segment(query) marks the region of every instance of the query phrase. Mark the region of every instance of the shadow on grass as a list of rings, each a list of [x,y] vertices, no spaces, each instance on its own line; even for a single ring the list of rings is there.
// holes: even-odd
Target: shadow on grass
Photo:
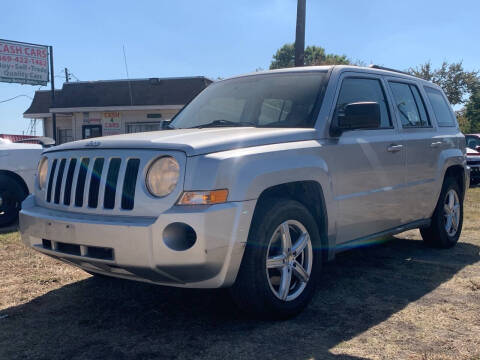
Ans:
[[[332,354],[329,349],[384,321],[410,303],[426,295],[466,266],[480,260],[478,247],[461,242],[452,250],[433,250],[424,247],[421,241],[393,238],[390,242],[373,247],[353,250],[339,255],[335,262],[326,266],[321,284],[312,304],[296,318],[283,322],[267,322],[247,319],[236,310],[225,291],[188,290],[155,286],[146,284],[112,279],[90,278],[55,290],[28,303],[4,311],[9,317],[0,321],[0,358],[71,359],[181,359],[185,358],[306,359],[360,359],[356,357]]]

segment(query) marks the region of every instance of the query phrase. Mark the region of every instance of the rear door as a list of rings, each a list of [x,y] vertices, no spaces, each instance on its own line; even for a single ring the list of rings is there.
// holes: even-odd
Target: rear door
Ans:
[[[368,102],[373,101],[379,103],[381,111],[381,125],[380,129],[346,131],[337,139],[333,140],[332,147],[321,154],[331,158],[327,160],[332,176],[332,185],[337,205],[337,244],[370,235],[396,227],[403,222],[403,212],[402,205],[405,177],[405,145],[399,140],[397,130],[394,125],[391,108],[387,99],[385,88],[385,83],[381,76],[364,72],[346,72],[340,78],[332,118],[342,112],[347,104],[357,102]]]
[[[439,135],[428,109],[422,87],[415,81],[392,77],[387,79],[402,140],[406,147],[406,165],[407,163],[405,197],[403,202],[408,211],[405,215],[405,221],[410,222],[428,217],[435,191],[435,182],[439,156],[445,145],[444,139]]]

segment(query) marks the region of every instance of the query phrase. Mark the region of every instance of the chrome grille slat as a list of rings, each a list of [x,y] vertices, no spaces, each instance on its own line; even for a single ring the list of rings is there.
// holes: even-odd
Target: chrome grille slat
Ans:
[[[93,164],[88,193],[88,206],[91,208],[98,208],[99,193],[101,188],[101,181],[102,175],[104,171],[104,167],[105,159],[102,157],[97,157]]]
[[[56,179],[55,184],[54,201],[55,205],[60,203],[60,199],[62,184],[64,179],[64,175],[66,163],[66,159],[64,158],[60,160],[60,164],[58,168],[57,178]]]
[[[121,207],[121,203],[123,191],[122,192],[125,176],[127,163],[129,159],[127,158],[123,158],[120,166],[119,175],[117,181],[117,185],[115,197],[115,208],[120,209]]]
[[[117,191],[118,180],[120,173],[120,168],[122,164],[122,159],[113,157],[109,160],[108,169],[106,176],[105,184],[106,185],[102,186],[103,190],[103,203],[105,209],[114,209],[116,204],[115,199]]]
[[[89,164],[86,176],[85,186],[83,196],[83,207],[88,207],[88,202],[90,185],[92,174],[93,168],[95,161],[95,157],[91,157],[89,161]]]
[[[64,205],[68,206],[72,203],[71,202],[72,189],[74,189],[73,185],[74,185],[75,174],[77,166],[78,160],[75,158],[71,158],[68,167],[65,178],[65,181],[62,192],[62,201],[61,201]]]
[[[47,187],[46,200],[47,202],[51,202],[52,193],[52,189],[54,181],[56,171],[57,163],[57,159],[54,159],[51,166],[48,168],[50,168],[48,176],[48,183]]]
[[[88,174],[88,170],[90,163],[90,158],[82,158],[81,162],[80,162],[78,174],[76,182],[75,193],[75,200],[74,204],[78,207],[82,207],[84,203],[84,197],[86,185],[86,182]]]
[[[132,158],[127,161],[127,167],[125,172],[125,176],[122,188],[122,193],[121,208],[125,210],[129,210],[133,209],[134,205],[134,201],[136,189],[138,174],[140,167],[140,159]]]

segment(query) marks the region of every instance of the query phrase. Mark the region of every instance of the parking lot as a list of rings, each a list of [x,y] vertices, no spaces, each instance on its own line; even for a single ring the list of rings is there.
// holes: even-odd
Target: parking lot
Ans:
[[[480,359],[480,188],[468,191],[465,207],[464,229],[459,244],[453,250],[432,250],[424,246],[417,231],[410,231],[367,247],[340,254],[334,262],[326,266],[320,287],[312,304],[296,318],[282,322],[269,322],[247,319],[234,308],[225,291],[185,290],[111,279],[94,278],[82,271],[35,253],[21,243],[17,232],[7,232],[0,236],[0,359],[129,359],[252,358],[263,359]]]

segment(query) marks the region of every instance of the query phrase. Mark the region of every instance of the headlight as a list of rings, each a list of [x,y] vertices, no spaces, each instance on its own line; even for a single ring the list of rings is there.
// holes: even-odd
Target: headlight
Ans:
[[[46,157],[42,157],[38,165],[37,173],[38,179],[38,185],[41,191],[42,190],[43,190],[45,186],[47,177],[48,167],[48,160]]]
[[[180,171],[178,162],[172,156],[166,156],[157,159],[152,163],[148,170],[146,178],[146,184],[147,188],[151,194],[157,197],[163,197],[169,195],[175,188],[178,182]]]

